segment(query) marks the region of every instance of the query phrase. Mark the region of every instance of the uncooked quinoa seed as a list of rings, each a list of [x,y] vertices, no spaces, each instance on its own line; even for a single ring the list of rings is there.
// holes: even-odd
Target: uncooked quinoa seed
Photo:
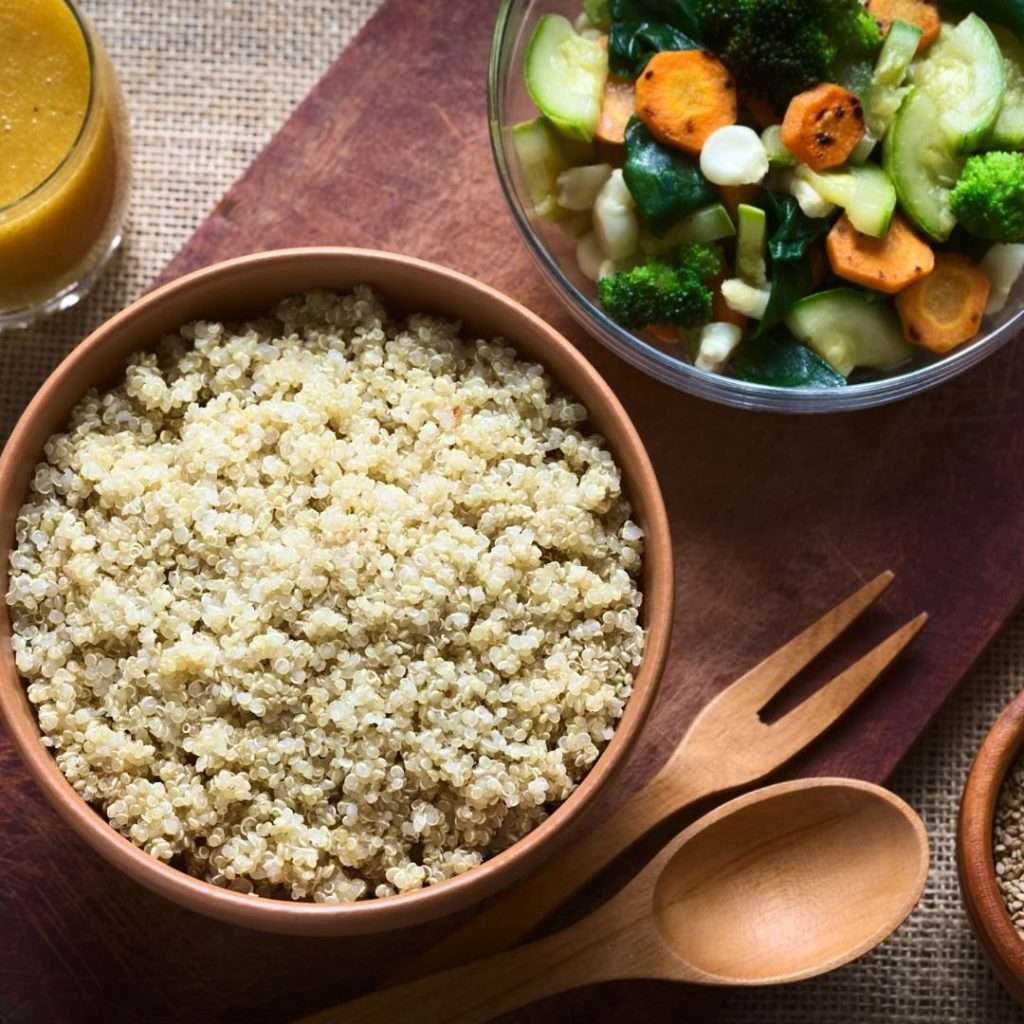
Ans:
[[[997,804],[994,835],[994,852],[997,881],[1011,917],[1019,932],[1024,936],[1024,760],[1017,760],[1004,781]]]
[[[73,787],[138,847],[201,878],[243,893],[331,902],[409,891],[465,871],[524,836],[574,790],[614,732],[643,653],[639,586],[644,537],[621,490],[620,471],[601,439],[581,432],[586,411],[504,343],[467,339],[456,324],[421,316],[392,322],[368,288],[346,294],[314,293],[282,302],[271,318],[244,325],[197,322],[132,360],[120,387],[82,400],[64,433],[51,438],[18,521],[8,592],[15,656],[48,746]]]

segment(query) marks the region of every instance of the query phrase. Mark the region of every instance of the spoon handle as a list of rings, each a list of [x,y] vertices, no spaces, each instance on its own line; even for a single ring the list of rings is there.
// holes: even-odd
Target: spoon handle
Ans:
[[[690,772],[679,753],[642,789],[633,795],[614,814],[523,881],[487,903],[471,920],[420,956],[387,977],[391,983],[403,982],[512,948],[571,896],[669,815],[676,813],[722,788],[695,765]]]
[[[381,991],[306,1018],[296,1024],[400,1024],[414,1020],[420,1024],[480,1024],[532,1002],[586,984],[629,975],[629,963],[636,961],[637,951],[627,958],[613,952],[618,946],[614,932],[610,936],[592,917],[552,936],[517,949]],[[615,966],[616,957],[627,962],[625,974]],[[643,947],[646,930],[641,923],[637,927]]]

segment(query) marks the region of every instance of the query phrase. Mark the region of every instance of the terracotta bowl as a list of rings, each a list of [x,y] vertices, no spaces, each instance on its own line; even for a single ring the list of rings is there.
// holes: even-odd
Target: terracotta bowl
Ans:
[[[997,884],[994,863],[993,836],[996,805],[1005,778],[1024,748],[1024,691],[1001,714],[980,748],[966,783],[961,803],[957,842],[961,891],[967,913],[977,937],[1000,980],[1017,1001],[1024,1004],[1024,940],[1014,927]]]
[[[66,358],[41,388],[17,424],[0,459],[0,594],[5,593],[15,520],[47,438],[63,427],[74,404],[93,386],[108,387],[120,379],[128,354],[154,345],[164,333],[196,318],[243,318],[264,312],[278,299],[313,288],[345,289],[360,282],[375,286],[392,308],[452,315],[485,336],[503,336],[529,358],[543,363],[557,380],[589,409],[592,427],[605,436],[620,465],[635,514],[647,534],[643,615],[648,634],[646,653],[631,697],[613,739],[579,787],[546,821],[506,851],[454,879],[404,895],[345,904],[314,904],[241,895],[200,881],[148,855],[127,841],[73,791],[40,741],[36,718],[15,667],[10,643],[11,625],[4,602],[0,599],[0,717],[25,766],[63,819],[105,859],[144,885],[186,908],[229,922],[269,931],[308,935],[348,935],[395,929],[442,917],[505,888],[552,856],[574,831],[583,813],[608,785],[635,743],[653,702],[667,655],[673,607],[672,554],[666,510],[648,455],[630,419],[607,384],[567,340],[525,308],[492,289],[445,268],[398,255],[353,249],[321,248],[276,251],[233,260],[196,272],[150,293],[98,329]]]

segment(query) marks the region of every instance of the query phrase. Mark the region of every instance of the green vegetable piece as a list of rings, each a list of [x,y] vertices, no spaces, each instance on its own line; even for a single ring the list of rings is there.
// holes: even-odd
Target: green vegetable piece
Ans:
[[[872,82],[864,104],[865,117],[869,132],[877,139],[884,138],[910,89],[904,83],[909,69],[916,55],[922,33],[920,27],[896,20],[892,23],[872,76]]]
[[[571,140],[561,135],[547,119],[539,117],[534,120],[513,126],[511,136],[535,216],[554,221],[567,221],[573,218],[573,212],[560,207],[556,198],[558,176],[570,167],[590,164],[596,155],[593,145]]]
[[[765,254],[767,227],[767,215],[763,209],[745,204],[740,204],[738,208],[738,234],[736,256],[736,266],[739,276],[752,286],[762,288],[767,284],[767,268]]]
[[[714,204],[689,215],[675,225],[660,239],[645,231],[641,235],[641,250],[649,257],[663,256],[676,250],[685,243],[698,242],[708,244],[736,236],[736,229],[725,207],[720,204]]]
[[[996,242],[1009,243],[1024,243],[1024,153],[991,152],[974,156],[967,160],[963,172],[950,197],[952,211],[961,225],[973,235]]]
[[[913,357],[914,350],[904,339],[899,319],[889,303],[876,294],[852,288],[839,288],[805,297],[793,307],[786,318],[786,325],[796,338],[813,349],[839,373],[847,377],[858,367],[888,371],[903,365]]]
[[[676,267],[661,261],[654,261],[629,270],[602,277],[598,285],[599,296],[604,309],[612,319],[626,327],[641,328],[650,325],[667,325],[685,327],[700,326],[710,321],[712,305],[712,293],[697,274],[685,267]]]
[[[781,132],[781,125],[771,125],[763,131],[761,138],[772,166],[785,167],[794,167],[797,163],[797,159],[786,147],[782,141]]]
[[[872,62],[868,60],[859,60],[847,65],[837,75],[838,83],[862,100],[866,99],[871,87],[874,67]]]
[[[592,24],[599,29],[606,30],[611,24],[610,0],[583,0],[583,10]]]
[[[675,223],[694,211],[719,201],[717,191],[704,177],[696,163],[681,153],[658,143],[640,119],[633,117],[627,126],[625,135],[626,157],[623,175],[643,223],[656,237],[664,236]]]
[[[924,90],[914,89],[903,103],[885,141],[884,166],[897,191],[899,202],[904,211],[918,227],[935,241],[943,242],[948,239],[956,223],[950,204],[950,190],[960,175],[964,158],[957,156],[942,126],[938,106]]]
[[[720,202],[691,214],[678,225],[679,238],[680,242],[699,242],[707,244],[736,236],[736,229],[725,207]]]
[[[993,127],[998,116],[1006,90],[1006,70],[1001,50],[989,26],[973,13],[954,28],[945,25],[924,59],[915,65],[912,74],[914,84],[929,94],[937,106],[943,127],[955,151],[965,153],[973,151]]]
[[[598,122],[608,70],[608,57],[600,43],[577,34],[567,19],[559,15],[545,15],[537,22],[525,58],[525,80],[530,96],[541,112],[566,136],[588,142],[593,139]]]
[[[724,269],[722,255],[716,246],[700,243],[691,242],[683,245],[679,251],[677,262],[679,267],[692,273],[705,285],[709,285],[721,275]]]
[[[610,12],[612,21],[621,22],[659,22],[675,28],[693,39],[700,39],[702,35],[702,26],[699,0],[610,0]]]
[[[1022,43],[1024,43],[1024,0],[944,0],[942,9],[966,15],[974,12],[986,20],[1004,26],[1013,32]]]
[[[609,68],[615,76],[635,79],[639,77],[650,60],[656,53],[668,50],[691,50],[699,48],[698,44],[674,26],[649,21],[637,22],[613,22],[609,35],[608,48]]]
[[[1002,107],[994,127],[985,141],[985,148],[1000,149],[1013,149],[1024,148],[1024,49],[1011,32],[1001,27],[996,27],[994,33],[1003,55],[1007,81],[1007,86]]]
[[[872,162],[860,165],[851,165],[832,171],[815,172],[804,164],[797,168],[796,176],[809,184],[827,201],[844,208],[854,226],[859,232],[878,238],[886,237],[897,205],[896,189],[886,172]]]
[[[793,305],[813,290],[813,277],[808,254],[814,243],[830,230],[833,221],[827,218],[811,218],[803,214],[795,197],[766,193],[763,200],[773,231],[769,239],[768,249],[771,262],[770,275],[770,297],[768,306],[756,333],[764,334],[781,322]]]
[[[878,25],[858,0],[701,0],[705,44],[726,63],[744,90],[763,98],[781,114],[793,96],[823,81],[838,81],[851,66],[873,61],[883,39]]]
[[[746,338],[732,358],[730,365],[731,375],[752,383],[785,388],[808,388],[829,389],[847,386],[845,378],[839,374],[822,358],[792,337],[784,328],[778,327],[766,334]]]

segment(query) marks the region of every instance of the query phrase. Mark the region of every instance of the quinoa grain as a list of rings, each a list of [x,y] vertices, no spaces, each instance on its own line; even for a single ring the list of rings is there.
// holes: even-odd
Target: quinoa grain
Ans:
[[[121,386],[80,402],[65,432],[50,439],[19,518],[8,593],[15,655],[48,748],[75,789],[137,846],[214,884],[257,895],[335,902],[404,892],[460,874],[518,840],[573,791],[615,731],[644,650],[639,617],[643,536],[624,497],[618,467],[600,439],[580,432],[587,412],[502,342],[466,339],[457,325],[420,315],[392,322],[370,289],[346,294],[314,293],[284,301],[270,318],[244,325],[196,322],[131,360]]]

